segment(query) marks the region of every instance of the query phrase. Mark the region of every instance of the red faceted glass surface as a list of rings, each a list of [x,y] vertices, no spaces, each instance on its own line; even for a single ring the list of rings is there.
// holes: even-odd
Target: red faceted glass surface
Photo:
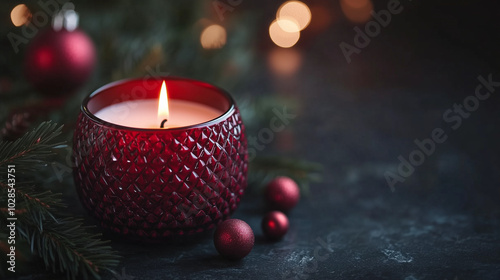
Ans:
[[[247,144],[244,133],[244,128],[239,111],[231,97],[223,91],[206,83],[180,78],[164,78],[120,81],[99,89],[84,100],[75,131],[73,149],[75,163],[74,178],[80,199],[86,209],[100,221],[101,226],[119,234],[135,239],[148,240],[162,240],[170,237],[190,235],[210,229],[230,215],[238,205],[247,185]],[[162,80],[166,80],[170,99],[182,99],[205,104],[225,112],[220,117],[201,124],[173,129],[143,129],[126,127],[112,124],[98,118],[93,114],[101,109],[114,103],[128,100],[157,98]]]

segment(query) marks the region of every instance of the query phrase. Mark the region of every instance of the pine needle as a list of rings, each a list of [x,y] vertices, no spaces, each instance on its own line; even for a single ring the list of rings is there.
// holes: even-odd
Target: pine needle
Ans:
[[[16,171],[36,171],[39,165],[45,161],[47,156],[53,154],[51,149],[63,143],[51,143],[57,136],[61,134],[62,126],[58,126],[56,123],[44,122],[34,129],[28,132],[20,138],[12,142],[10,141],[0,141],[0,167],[9,164],[16,165]]]
[[[27,241],[31,248],[31,252],[41,257],[46,267],[55,273],[66,273],[67,279],[100,279],[100,273],[117,266],[119,257],[106,242],[100,239],[100,235],[93,233],[92,227],[82,225],[82,220],[67,216],[61,194],[44,191],[37,191],[33,187],[16,179],[16,214],[17,220],[16,229],[21,237]],[[40,165],[45,164],[53,148],[62,144],[55,141],[56,137],[61,134],[61,126],[50,122],[44,122],[14,142],[0,141],[0,174],[5,174],[8,165],[16,165],[16,178],[29,176],[28,172],[36,171]],[[7,176],[0,176],[0,205],[7,205],[7,195],[9,186],[6,181]],[[0,215],[4,221],[8,214],[7,209],[0,208]]]
[[[81,220],[68,217],[56,221],[52,220],[48,220],[44,222],[45,226],[43,231],[39,231],[37,223],[30,223],[23,220],[19,225],[18,230],[23,237],[30,242],[33,253],[37,253],[44,261],[46,266],[56,273],[65,271],[69,279],[76,279],[81,276],[84,279],[100,279],[100,273],[104,270],[112,271],[111,268],[119,264],[118,257],[106,241],[100,240],[100,234],[92,234],[88,232],[94,228],[92,227],[83,225]]]

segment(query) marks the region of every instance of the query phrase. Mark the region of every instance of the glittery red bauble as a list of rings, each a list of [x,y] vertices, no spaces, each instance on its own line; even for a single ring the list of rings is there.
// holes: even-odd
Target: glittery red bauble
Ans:
[[[214,235],[214,244],[218,252],[223,256],[230,259],[240,259],[249,254],[253,247],[254,243],[254,235],[252,230],[246,222],[238,219],[230,219],[221,223],[217,228]]]
[[[64,30],[56,31],[50,27],[40,32],[33,40],[27,50],[24,63],[24,72],[26,77],[37,90],[47,95],[58,95],[71,93],[85,83],[90,76],[94,68],[96,59],[96,53],[95,48],[91,40],[85,33],[78,29],[71,31]]]
[[[264,233],[268,238],[273,239],[279,239],[283,237],[287,233],[289,226],[289,222],[287,216],[283,213],[279,211],[272,211],[263,218],[261,226]]]
[[[298,203],[300,196],[300,191],[296,183],[291,178],[285,177],[277,177],[270,182],[267,186],[265,196],[268,203],[271,208],[282,211],[287,211],[291,209]]]

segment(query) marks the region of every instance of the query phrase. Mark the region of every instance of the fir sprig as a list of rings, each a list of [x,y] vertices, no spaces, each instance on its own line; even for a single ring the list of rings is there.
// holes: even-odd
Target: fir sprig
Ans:
[[[28,132],[23,136],[12,142],[10,141],[4,141],[0,142],[0,167],[8,164],[17,165],[16,172],[34,171],[38,168],[40,163],[43,163],[46,159],[45,157],[53,153],[51,149],[63,143],[51,143],[57,136],[61,134],[62,126],[58,126],[56,123],[46,122],[42,122],[38,127],[33,130]],[[4,172],[6,170],[1,170],[0,172]]]
[[[32,254],[36,254],[42,258],[46,267],[54,272],[65,272],[68,279],[82,278],[87,279],[100,279],[99,274],[105,270],[110,270],[118,264],[118,257],[106,241],[101,240],[99,234],[92,233],[90,226],[83,226],[81,219],[69,217],[65,214],[65,206],[60,195],[49,191],[36,191],[34,187],[20,181],[16,180],[16,216],[18,220],[16,228],[19,234],[30,246]],[[48,155],[52,154],[52,149],[62,144],[56,142],[56,138],[61,132],[61,127],[54,123],[44,122],[37,127],[20,138],[13,142],[0,142],[0,173],[5,173],[8,165],[16,164],[16,178],[29,177],[28,171],[33,171],[41,164],[45,164]],[[0,205],[6,205],[6,201],[8,189],[8,184],[4,181],[6,176],[1,176],[0,181]],[[8,213],[1,208],[0,215],[4,221]]]
[[[30,223],[29,220],[19,223],[18,231],[30,244],[32,252],[36,252],[44,261],[47,268],[51,268],[53,273],[65,272],[68,279],[76,279],[79,275],[84,279],[94,278],[100,280],[100,274],[105,270],[112,271],[111,268],[117,266],[119,262],[116,255],[107,244],[108,242],[100,239],[100,234],[91,234],[92,226],[83,226],[81,220],[68,217],[60,219],[43,221],[45,225],[43,231],[38,230],[36,222]]]
[[[40,231],[43,231],[44,221],[48,219],[56,220],[52,212],[58,208],[62,208],[66,206],[61,201],[61,194],[48,191],[37,192],[32,188],[18,183],[16,187],[16,192],[17,202],[16,206],[18,213],[25,216],[29,216],[29,219],[34,222]],[[8,187],[4,182],[0,182],[0,187],[2,188],[2,192],[6,192]]]

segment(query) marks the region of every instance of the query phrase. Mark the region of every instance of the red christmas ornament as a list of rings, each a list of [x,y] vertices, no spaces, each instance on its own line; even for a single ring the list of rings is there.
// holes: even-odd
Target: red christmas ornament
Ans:
[[[291,178],[285,177],[277,177],[268,184],[266,188],[265,196],[268,203],[271,208],[282,211],[287,211],[291,209],[298,203],[300,196],[300,191],[296,183]]]
[[[26,77],[37,90],[47,95],[58,95],[71,93],[86,82],[90,76],[94,68],[96,60],[96,53],[95,48],[90,38],[82,31],[76,28],[78,24],[78,15],[70,8],[74,7],[71,3],[70,6],[65,6],[54,18],[53,26],[40,32],[32,41],[27,50],[24,63],[24,72]]]
[[[281,238],[287,233],[289,226],[289,222],[287,216],[283,213],[279,211],[272,211],[266,215],[263,219],[261,224],[264,234],[270,239],[276,240]]]
[[[219,254],[227,258],[236,260],[241,259],[250,253],[254,244],[254,235],[252,230],[246,222],[238,219],[230,219],[221,223],[217,228],[214,235],[214,244]]]

